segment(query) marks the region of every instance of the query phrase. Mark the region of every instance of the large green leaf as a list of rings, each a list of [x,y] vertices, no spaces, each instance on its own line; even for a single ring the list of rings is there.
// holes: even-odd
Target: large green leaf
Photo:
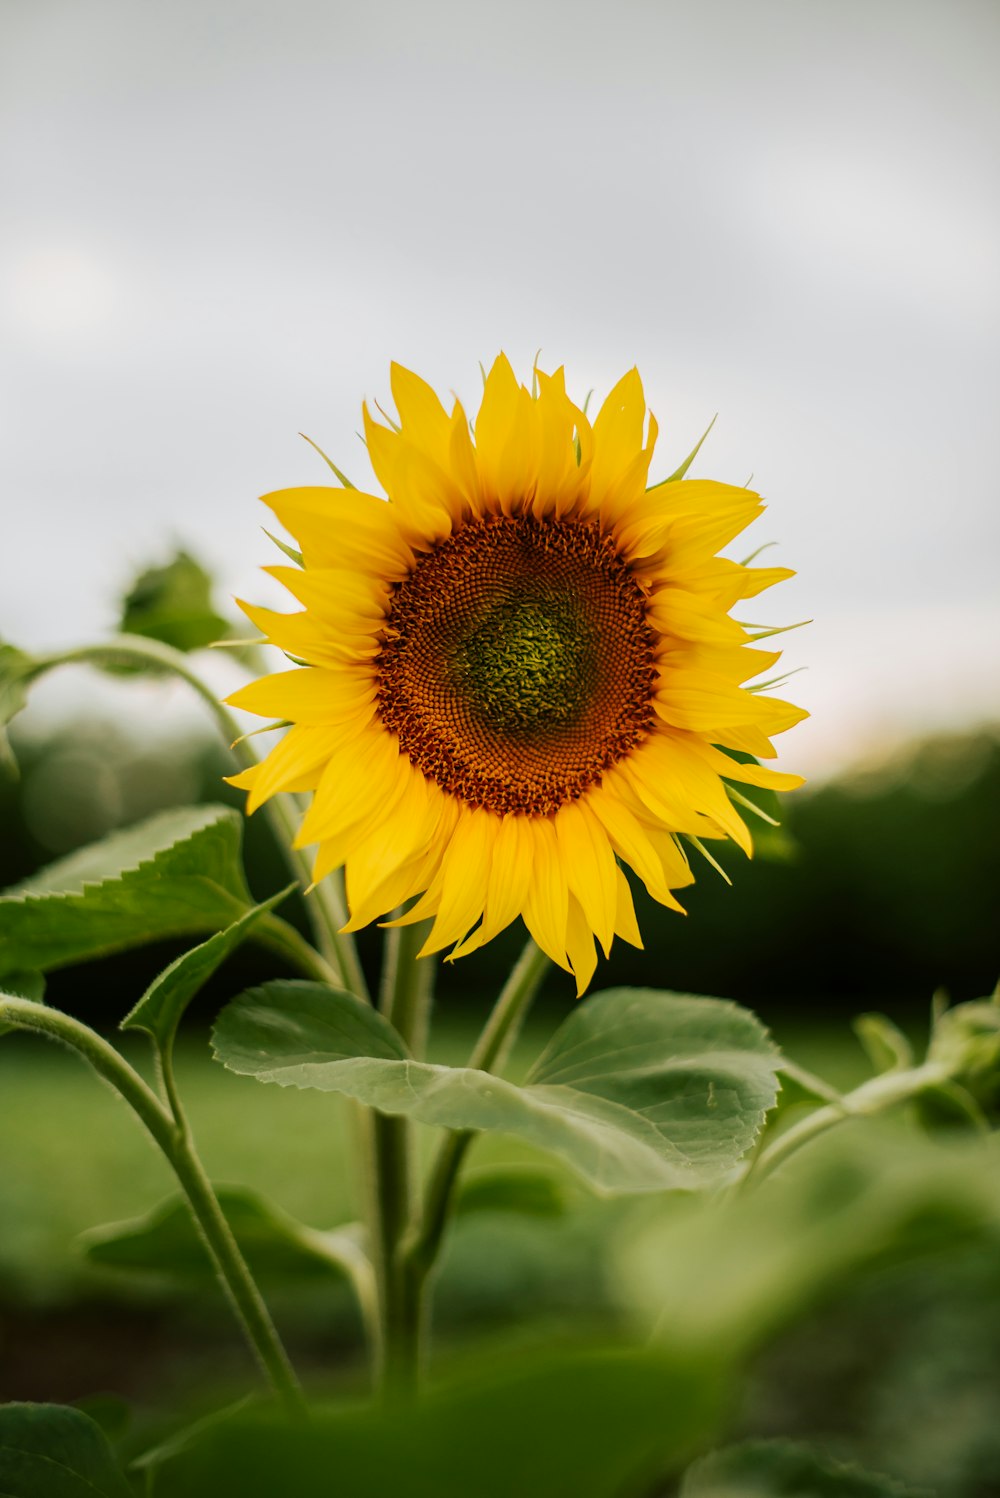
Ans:
[[[219,805],[181,808],[163,813],[47,866],[41,873],[0,895],[0,948],[5,966],[46,971],[171,936],[221,930],[254,905],[240,863],[241,818],[237,812]]]
[[[344,1275],[347,1257],[361,1253],[355,1237],[348,1228],[326,1233],[307,1227],[250,1190],[218,1187],[217,1198],[254,1276],[298,1280]],[[216,1272],[185,1201],[174,1196],[141,1217],[92,1229],[79,1240],[86,1258],[104,1267],[162,1275],[192,1283],[216,1284]]]
[[[456,1130],[483,1130],[512,1134],[561,1157],[598,1190],[610,1192],[695,1188],[721,1179],[749,1148],[776,1096],[778,1053],[754,1015],[726,1001],[641,990],[616,989],[587,998],[561,1027],[522,1087],[481,1071],[421,1063],[411,1058],[400,1036],[377,1011],[348,994],[312,983],[274,982],[240,995],[221,1014],[213,1037],[217,1056],[231,1070],[283,1085],[343,1093],[385,1112]]]
[[[576,1347],[557,1352],[537,1347],[530,1357],[502,1358],[492,1351],[488,1361],[464,1368],[462,1377],[417,1401],[389,1407],[349,1405],[332,1412],[316,1409],[309,1423],[296,1428],[265,1417],[228,1419],[158,1471],[157,1498],[216,1498],[233,1493],[243,1498],[325,1498],[342,1493],[347,1498],[512,1498],[640,1498],[664,1470],[674,1470],[704,1443],[718,1416],[718,1389],[713,1370],[698,1361],[676,1362],[660,1349],[604,1350]]]
[[[55,1405],[14,1403],[0,1406],[0,1493],[5,1498],[131,1498],[131,1490],[101,1428],[78,1409]]]
[[[680,1489],[680,1498],[932,1498],[927,1491],[908,1488],[885,1476],[864,1471],[852,1464],[846,1465],[805,1446],[781,1441],[751,1441],[715,1452],[699,1461],[686,1473]]]
[[[271,898],[247,911],[234,922],[199,945],[183,954],[157,976],[137,1004],[121,1023],[120,1029],[140,1029],[151,1035],[163,1049],[171,1046],[179,1023],[187,1006],[222,963],[246,938],[260,918],[268,913],[298,886],[292,884]]]

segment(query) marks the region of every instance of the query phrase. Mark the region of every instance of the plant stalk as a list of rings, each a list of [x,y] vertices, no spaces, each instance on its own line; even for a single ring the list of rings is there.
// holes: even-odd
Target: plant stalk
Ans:
[[[419,1377],[423,1328],[412,1276],[399,1251],[413,1213],[413,1131],[409,1119],[368,1111],[371,1246],[377,1297],[377,1324],[375,1385],[384,1401],[409,1397],[415,1392]],[[417,954],[427,936],[428,922],[388,929],[386,936],[379,1008],[414,1053],[420,1055],[425,1043],[435,968],[433,958],[417,959]]]
[[[401,1259],[412,1287],[411,1292],[416,1307],[414,1314],[419,1324],[427,1319],[430,1277],[439,1255],[452,1210],[455,1189],[466,1154],[476,1135],[474,1130],[448,1131],[435,1157],[428,1180],[419,1222],[401,1246]],[[474,1047],[467,1064],[469,1068],[489,1072],[498,1070],[507,1058],[549,966],[549,960],[530,938],[512,971]]]
[[[141,1076],[125,1060],[118,1051],[93,1030],[67,1015],[23,999],[0,994],[0,1021],[65,1044],[75,1051],[128,1103],[166,1157],[177,1178],[236,1315],[269,1383],[288,1413],[298,1415],[305,1409],[301,1388],[265,1304],[220,1207],[209,1180],[182,1124],[176,1122]],[[170,1077],[170,1094],[177,1096]]]
[[[952,1080],[947,1068],[936,1062],[926,1062],[917,1067],[886,1073],[870,1079],[838,1100],[819,1108],[780,1135],[759,1153],[742,1179],[744,1183],[759,1183],[799,1149],[830,1129],[851,1118],[878,1114],[894,1106],[914,1099],[923,1092],[946,1085]]]

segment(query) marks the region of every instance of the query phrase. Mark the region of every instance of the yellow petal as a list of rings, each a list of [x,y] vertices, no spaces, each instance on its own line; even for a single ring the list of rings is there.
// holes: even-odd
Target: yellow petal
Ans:
[[[446,465],[449,447],[449,419],[438,397],[430,385],[420,377],[394,361],[390,367],[390,381],[393,397],[399,414],[402,437],[419,448],[438,465]]]
[[[615,923],[615,934],[631,945],[642,950],[643,944],[635,913],[631,890],[624,872],[616,864],[616,885],[617,899]]]
[[[645,401],[641,381],[637,369],[633,368],[617,382],[605,400],[593,424],[593,456],[590,478],[590,507],[605,516],[609,496],[639,457],[643,446],[643,431],[645,420]],[[644,488],[644,479],[634,497]]]
[[[484,496],[495,501],[506,516],[519,513],[534,493],[537,475],[537,455],[533,450],[533,428],[530,393],[519,385],[506,357],[501,354],[494,363],[487,377],[482,402],[475,423],[475,444],[478,468]]]
[[[328,487],[310,486],[281,490],[263,496],[263,502],[269,506],[285,529],[300,543],[307,567],[367,567],[391,580],[397,580],[413,567],[413,553],[400,533],[396,515],[386,500],[357,491]]]
[[[588,794],[586,801],[589,808],[605,828],[617,853],[638,875],[653,898],[662,904],[679,908],[664,879],[660,860],[638,819],[614,793],[615,775],[614,770],[607,775],[600,791]]]
[[[558,965],[569,970],[566,948],[566,934],[569,892],[553,825],[547,818],[531,818],[526,821],[533,850],[531,878],[523,913],[524,922],[537,945]]]
[[[646,805],[654,812],[660,812],[668,823],[676,802],[681,801],[712,820],[750,856],[752,845],[749,833],[726,793],[718,774],[714,773],[699,752],[701,744],[679,735],[656,734],[651,736],[637,753],[630,758],[629,771]],[[681,823],[669,830],[684,830]]]
[[[337,731],[323,725],[316,727],[296,726],[290,729],[262,762],[247,801],[247,814],[251,814],[271,796],[294,785],[300,786],[304,777],[316,783],[320,777],[320,767],[324,765],[337,742]]]
[[[412,477],[416,466],[414,455],[417,450],[400,435],[374,421],[366,405],[363,409],[365,436],[372,465],[394,508],[401,534],[410,545],[426,550],[435,542],[445,538],[452,530],[452,517],[446,504],[420,486],[414,487]]]
[[[566,944],[570,968],[576,980],[576,994],[579,999],[586,990],[595,972],[597,960],[592,928],[578,901],[571,894],[569,898],[566,932]]]
[[[498,819],[491,813],[478,809],[465,811],[459,820],[443,858],[443,876],[437,917],[420,954],[425,956],[464,937],[483,913],[491,856],[499,826]]]
[[[321,724],[340,711],[359,710],[375,699],[375,685],[368,673],[346,669],[335,671],[317,667],[307,667],[278,672],[247,684],[225,699],[232,706],[261,716],[317,724]]]
[[[607,835],[585,803],[569,802],[561,808],[553,820],[570,888],[597,937],[606,957],[613,939],[616,902],[615,859]]]

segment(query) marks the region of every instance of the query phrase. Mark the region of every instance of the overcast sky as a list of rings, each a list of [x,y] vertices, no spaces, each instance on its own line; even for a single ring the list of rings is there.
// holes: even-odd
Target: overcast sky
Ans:
[[[68,644],[106,628],[130,571],[184,542],[218,570],[225,591],[264,595],[254,568],[273,559],[255,496],[273,487],[324,480],[324,469],[295,434],[310,433],[363,485],[371,480],[357,435],[361,397],[388,398],[388,362],[394,356],[475,406],[480,361],[504,348],[525,378],[539,346],[543,368],[563,363],[579,398],[637,363],[661,426],[661,477],[720,412],[695,473],[760,488],[771,508],[752,534],[800,576],[760,601],[754,622],[817,621],[787,638],[797,697],[814,717],[788,737],[784,761],[817,774],[909,729],[996,718],[1000,667],[998,500],[1000,384],[1000,7],[954,0],[696,0],[683,4],[611,0],[325,4],[304,0],[0,0],[0,504],[0,634],[32,647]]]

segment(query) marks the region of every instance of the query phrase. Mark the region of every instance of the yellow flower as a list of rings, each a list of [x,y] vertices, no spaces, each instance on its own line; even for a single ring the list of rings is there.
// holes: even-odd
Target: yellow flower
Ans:
[[[625,864],[658,902],[681,911],[673,891],[693,882],[682,839],[733,838],[749,855],[751,838],[723,782],[787,790],[802,780],[728,755],[774,756],[770,739],[806,714],[742,685],[774,665],[778,653],[752,648],[752,632],[729,616],[732,606],[791,574],[783,568],[751,568],[716,555],[764,508],[756,493],[714,482],[681,480],[645,487],[657,431],[635,369],[618,381],[592,424],[566,394],[563,371],[536,373],[534,391],[520,385],[503,355],[488,374],[474,431],[457,400],[449,415],[427,383],[396,364],[390,376],[400,427],[363,416],[370,460],[389,501],[348,488],[314,487],[278,491],[264,499],[301,547],[302,566],[269,567],[302,607],[292,615],[241,604],[269,641],[306,665],[255,681],[229,699],[233,705],[293,724],[261,765],[237,777],[252,810],[278,791],[314,792],[299,845],[317,845],[315,879],[343,865],[353,931],[419,895],[404,921],[435,917],[424,953],[452,946],[459,956],[489,941],[520,915],[540,948],[587,986],[596,964],[594,936],[607,954],[615,935],[641,946]]]

